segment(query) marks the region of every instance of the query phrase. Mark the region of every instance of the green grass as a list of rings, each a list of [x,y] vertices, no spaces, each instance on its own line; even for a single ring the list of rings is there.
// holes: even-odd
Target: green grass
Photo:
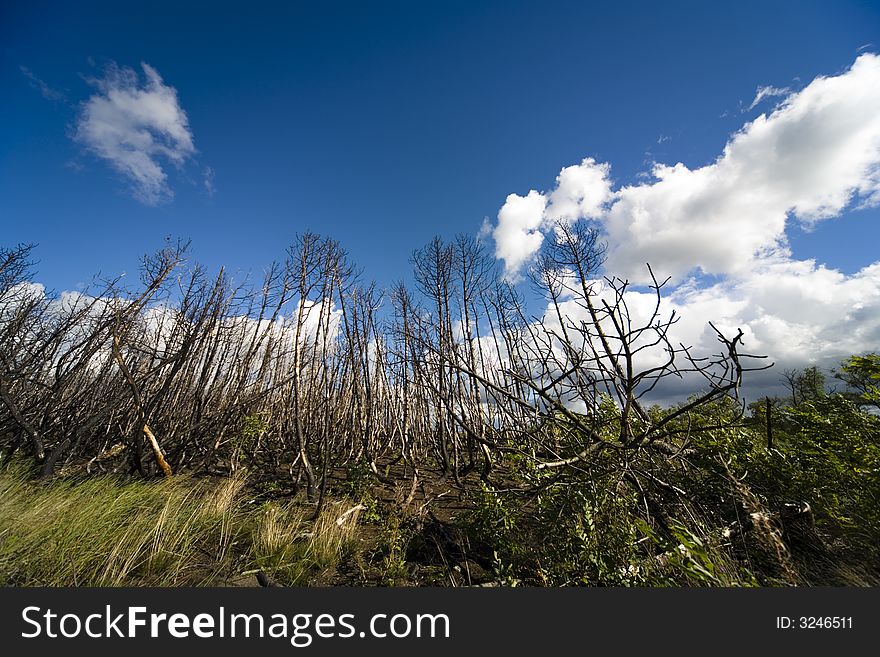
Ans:
[[[257,504],[247,499],[245,476],[210,480],[181,477],[160,481],[136,481],[112,476],[36,481],[26,463],[0,459],[0,584],[24,586],[204,586],[255,583],[254,573],[261,569],[279,584],[306,584],[310,576],[337,563],[350,541],[357,519],[353,514],[340,524],[336,522],[338,507],[331,504],[315,524],[304,520],[305,510],[294,502]]]

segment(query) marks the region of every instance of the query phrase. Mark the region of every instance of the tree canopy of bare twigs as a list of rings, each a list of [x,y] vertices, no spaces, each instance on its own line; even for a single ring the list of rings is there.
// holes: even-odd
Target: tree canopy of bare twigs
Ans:
[[[386,293],[363,281],[338,242],[309,232],[298,237],[283,262],[272,263],[259,281],[235,282],[222,270],[215,275],[188,261],[188,244],[172,243],[143,259],[139,284],[131,289],[120,279],[98,281],[84,293],[47,294],[32,281],[32,247],[23,244],[0,252],[0,449],[29,452],[48,475],[64,464],[81,462],[91,471],[122,468],[148,475],[153,472],[257,466],[292,477],[320,507],[332,468],[363,458],[379,481],[388,477],[376,463],[402,461],[413,480],[425,469],[435,469],[459,483],[472,470],[489,483],[503,454],[515,454],[545,472],[583,471],[600,454],[617,454],[622,474],[637,487],[662,485],[639,458],[677,458],[686,453],[689,413],[722,397],[736,398],[744,373],[765,366],[741,351],[742,331],[730,337],[717,330],[719,353],[701,356],[673,340],[674,313],[664,314],[661,294],[666,282],[655,279],[639,294],[653,298],[650,308],[632,309],[629,281],[600,274],[605,248],[587,224],[559,224],[530,271],[530,281],[547,311],[531,317],[520,290],[504,280],[481,241],[462,234],[449,243],[438,237],[413,254],[414,287],[399,283]],[[659,385],[686,377],[701,379],[703,390],[670,412],[658,415],[645,406]]]

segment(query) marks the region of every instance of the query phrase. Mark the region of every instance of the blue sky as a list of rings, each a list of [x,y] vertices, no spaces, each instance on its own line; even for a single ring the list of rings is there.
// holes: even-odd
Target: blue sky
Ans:
[[[246,12],[231,2],[181,8],[160,2],[122,11],[117,3],[9,3],[1,11],[3,105],[0,135],[0,214],[5,242],[38,242],[41,279],[54,288],[71,287],[97,271],[131,270],[138,255],[159,245],[165,234],[192,238],[196,256],[208,264],[255,270],[280,254],[297,231],[316,230],[340,239],[358,263],[382,283],[407,274],[409,253],[437,233],[476,232],[484,216],[494,217],[508,193],[551,186],[558,169],[589,156],[612,163],[614,180],[627,181],[656,161],[697,166],[715,159],[728,136],[750,116],[740,113],[740,103],[749,104],[758,85],[785,86],[851,65],[858,47],[879,39],[880,9],[871,3],[740,3],[722,8],[709,3],[413,3],[322,3],[322,10],[302,3],[248,3]],[[108,61],[135,68],[147,62],[177,91],[199,153],[179,171],[168,171],[175,199],[156,208],[133,200],[120,176],[69,138],[77,106],[95,91],[82,78],[98,76]],[[848,271],[871,257],[872,240],[850,239],[867,229],[861,215],[810,235],[798,231],[794,246]],[[22,65],[68,100],[48,102],[21,72]],[[213,169],[216,193],[210,198],[201,183],[204,167]]]
[[[875,2],[551,2],[204,3],[152,2],[124,8],[118,3],[8,2],[0,6],[0,117],[0,224],[4,243],[37,242],[38,279],[52,289],[74,289],[97,273],[133,272],[139,256],[160,246],[166,236],[192,239],[194,258],[214,268],[258,272],[303,230],[317,231],[340,240],[368,277],[383,285],[409,275],[409,255],[436,234],[477,233],[486,218],[491,236],[501,237],[499,213],[511,194],[551,193],[560,170],[589,158],[608,166],[614,190],[650,180],[654,164],[683,164],[691,171],[713,164],[738,130],[821,76],[845,75],[859,55],[880,52],[880,6]],[[129,75],[129,90],[146,88],[144,63],[160,77],[163,93],[175,94],[190,144],[176,142],[177,166],[161,153],[153,158],[166,176],[158,198],[147,199],[82,130],[86,109]],[[880,212],[874,202],[859,210],[858,195],[820,222],[787,220],[783,238],[788,245],[787,266],[812,259],[841,275],[840,284],[869,286],[874,279],[851,278],[877,258]],[[697,274],[733,281],[723,294],[746,294],[743,271],[694,261]],[[749,109],[760,86],[782,90]],[[865,347],[880,339],[880,329],[862,339]],[[732,321],[766,321],[730,313]]]

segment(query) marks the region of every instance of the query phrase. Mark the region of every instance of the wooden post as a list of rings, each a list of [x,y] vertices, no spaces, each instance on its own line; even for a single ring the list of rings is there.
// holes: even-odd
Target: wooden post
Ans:
[[[766,419],[767,441],[767,446],[768,450],[773,449],[772,430],[771,401],[768,395],[766,399]]]

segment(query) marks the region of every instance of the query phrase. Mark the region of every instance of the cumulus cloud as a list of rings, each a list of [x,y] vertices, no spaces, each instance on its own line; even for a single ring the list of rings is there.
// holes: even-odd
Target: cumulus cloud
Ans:
[[[521,269],[541,247],[545,234],[556,222],[569,222],[584,218],[599,218],[603,213],[607,202],[611,197],[610,166],[586,157],[580,164],[563,168],[556,179],[556,186],[549,194],[532,190],[524,197],[514,194],[509,195],[498,214],[498,222],[492,233],[496,246],[496,256],[504,261],[506,278],[513,280],[517,278]]]
[[[760,87],[754,105],[766,97],[787,93],[780,104],[734,133],[715,162],[693,169],[682,163],[655,165],[648,180],[603,194],[594,187],[591,207],[582,209],[569,203],[557,205],[557,216],[566,220],[593,220],[607,244],[606,272],[639,283],[647,282],[647,262],[661,278],[672,276],[672,286],[663,304],[680,315],[675,338],[706,352],[717,347],[708,320],[729,331],[743,328],[747,350],[768,355],[779,364],[772,373],[757,377],[769,386],[778,385],[779,367],[832,366],[849,354],[880,349],[880,261],[849,276],[811,260],[793,260],[785,231],[795,223],[809,228],[851,210],[880,203],[880,55],[862,54],[843,74],[817,78],[798,92]],[[538,196],[528,213],[508,215],[522,197],[509,196],[494,228],[496,251],[511,279],[537,253],[548,230],[549,201],[541,208],[538,200],[548,201],[564,185],[561,173],[551,194],[529,193]],[[608,165],[589,161],[589,165],[606,184],[610,175]],[[517,229],[529,239],[514,244]],[[631,307],[638,307],[639,292],[635,290]]]
[[[749,276],[728,279],[704,287],[692,281],[679,286],[663,299],[663,310],[668,313],[674,310],[680,319],[673,329],[675,339],[694,348],[695,353],[707,354],[717,352],[718,346],[714,332],[708,325],[709,320],[730,337],[742,328],[744,351],[767,356],[776,366],[770,370],[746,376],[745,394],[751,398],[766,394],[783,394],[782,371],[815,365],[828,372],[849,355],[880,349],[880,262],[871,264],[849,276],[811,260],[766,263],[759,266]],[[647,308],[653,298],[634,291],[631,296],[640,296],[645,303],[629,303],[631,308]],[[676,392],[666,390],[671,399]]]
[[[880,345],[880,263],[874,263],[849,276],[811,260],[770,263],[759,267],[747,277],[729,280],[704,288],[678,289],[670,296],[670,302],[681,311],[693,316],[682,328],[695,343],[705,342],[705,328],[696,329],[697,318],[716,317],[728,328],[743,327],[750,348],[769,353],[779,362],[799,365],[805,361],[832,364],[849,355]]]
[[[728,338],[743,330],[741,352],[766,356],[764,360],[745,360],[746,366],[776,365],[770,370],[747,373],[742,393],[750,400],[769,394],[785,394],[782,372],[814,365],[828,372],[850,355],[880,350],[880,262],[869,265],[849,276],[811,260],[764,263],[748,277],[727,279],[710,285],[691,279],[664,294],[659,307],[660,317],[678,317],[670,330],[671,344],[689,346],[695,356],[719,354],[720,344],[709,320]],[[651,395],[652,402],[673,403],[703,387],[706,381],[694,374],[681,377],[668,377]],[[652,320],[656,300],[655,293],[631,287],[626,294],[626,303],[633,326],[643,326]],[[582,322],[591,323],[588,311],[576,298],[560,303],[561,317],[570,328],[569,334],[575,347],[590,353],[579,341],[578,328]],[[667,358],[663,349],[649,349],[636,354],[636,370],[662,365]],[[533,327],[535,335],[547,330],[560,334],[560,316],[549,306],[541,324]],[[598,281],[593,291],[603,300],[614,304],[613,291]],[[653,340],[653,334],[647,333],[634,347]],[[546,344],[530,347],[536,351],[548,348]]]
[[[656,165],[651,182],[620,189],[604,223],[609,243],[608,269],[620,275],[638,277],[648,261],[665,275],[682,276],[695,269],[718,275],[743,275],[759,260],[786,255],[785,229],[788,218],[809,225],[840,214],[857,195],[866,206],[880,201],[880,56],[862,55],[846,73],[833,77],[819,77],[798,93],[792,94],[770,116],[763,114],[733,136],[718,159],[710,165],[692,170],[680,162],[674,166]]]
[[[611,183],[609,179],[610,167],[606,164],[598,163],[591,158],[586,158],[580,164],[563,168],[556,180],[556,188],[550,193],[545,218],[551,222],[562,221],[569,222],[581,218],[598,218],[603,212],[604,206],[611,196]]]
[[[128,181],[136,199],[147,205],[156,205],[173,198],[165,168],[168,163],[178,167],[194,155],[196,151],[186,112],[180,106],[176,89],[165,84],[157,71],[143,62],[144,81],[133,69],[111,65],[103,78],[89,81],[97,90],[81,107],[75,123],[74,139],[97,156],[105,160]]]
[[[526,262],[539,250],[543,242],[544,235],[541,229],[547,202],[546,196],[532,189],[525,197],[510,193],[498,214],[498,223],[492,234],[496,245],[496,257],[504,260],[506,274],[510,277],[515,276]]]
[[[860,56],[849,70],[835,77],[819,77],[799,92],[790,94],[770,115],[762,114],[733,135],[715,162],[693,170],[683,163],[654,165],[649,181],[610,191],[609,166],[587,158],[579,165],[561,170],[556,188],[547,195],[532,190],[526,198],[511,194],[499,213],[494,232],[497,257],[502,258],[511,277],[538,251],[553,219],[598,219],[609,245],[607,269],[617,275],[644,280],[644,263],[650,262],[658,272],[680,278],[695,270],[717,275],[743,275],[759,261],[787,257],[786,224],[791,219],[807,226],[840,214],[858,197],[864,207],[880,203],[880,56],[868,54]]]
[[[302,322],[300,338],[303,344],[319,346],[325,340],[330,343],[334,342],[339,334],[342,318],[342,310],[336,307],[332,299],[326,299],[315,301],[305,299],[299,301],[291,314],[291,322],[294,327],[301,317]]]

